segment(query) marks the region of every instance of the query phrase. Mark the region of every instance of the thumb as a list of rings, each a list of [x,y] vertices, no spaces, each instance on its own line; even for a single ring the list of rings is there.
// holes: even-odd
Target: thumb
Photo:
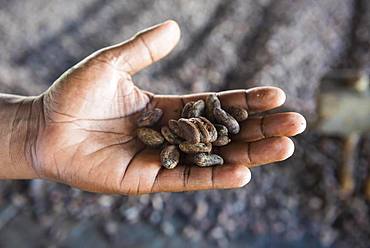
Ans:
[[[103,49],[98,52],[98,57],[102,56],[102,59],[107,60],[115,65],[116,67],[121,69],[132,75],[155,62],[168,55],[178,42],[180,38],[180,29],[177,23],[171,19],[165,22],[149,28],[140,32],[129,40]]]

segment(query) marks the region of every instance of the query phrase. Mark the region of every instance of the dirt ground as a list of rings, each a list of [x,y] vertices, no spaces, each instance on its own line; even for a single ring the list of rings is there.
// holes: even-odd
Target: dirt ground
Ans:
[[[370,74],[370,2],[366,0],[245,0],[225,1],[219,0],[189,1],[151,0],[129,1],[109,0],[51,1],[42,0],[24,1],[0,0],[0,92],[23,94],[38,94],[47,88],[64,71],[97,49],[125,40],[139,30],[168,19],[175,19],[181,25],[182,37],[180,44],[168,58],[144,71],[134,78],[138,86],[156,93],[181,94],[193,92],[216,91],[265,85],[279,86],[286,91],[288,98],[284,110],[301,111],[312,124],[316,117],[316,100],[320,78],[333,69],[351,68],[362,69]],[[243,189],[186,193],[166,193],[133,197],[102,195],[87,193],[56,183],[37,180],[29,181],[4,181],[0,183],[0,247],[186,247],[190,245],[199,247],[370,247],[370,215],[369,204],[364,197],[363,188],[370,166],[370,135],[363,135],[356,157],[356,186],[354,195],[344,200],[339,193],[338,170],[341,164],[342,140],[337,137],[325,137],[310,128],[304,134],[294,138],[296,149],[294,156],[285,162],[252,170],[252,182]]]

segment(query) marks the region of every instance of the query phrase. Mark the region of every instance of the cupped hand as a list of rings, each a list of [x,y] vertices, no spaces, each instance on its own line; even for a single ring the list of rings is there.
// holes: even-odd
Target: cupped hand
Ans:
[[[208,93],[180,96],[156,95],[142,90],[135,86],[131,77],[140,70],[167,55],[177,43],[180,37],[179,26],[171,20],[140,33],[126,42],[100,50],[85,59],[62,75],[40,98],[43,111],[43,121],[40,125],[34,153],[32,157],[34,168],[40,177],[64,183],[87,191],[126,194],[138,194],[156,192],[172,192],[211,189],[220,189],[242,187],[250,181],[251,177],[249,168],[285,159],[292,155],[295,146],[288,137],[302,132],[305,128],[305,120],[299,113],[281,113],[251,117],[242,123],[240,133],[234,137],[232,142],[219,150],[225,161],[225,165],[205,168],[180,165],[173,170],[161,169],[158,150],[146,148],[136,137],[136,119],[141,112],[148,108],[158,107],[164,110],[162,121],[164,125],[170,118],[178,119],[180,110],[186,102],[195,99],[204,98]],[[243,106],[251,113],[258,113],[278,107],[284,103],[285,95],[282,90],[272,87],[260,87],[247,90],[226,91],[218,93],[223,106],[234,105]]]

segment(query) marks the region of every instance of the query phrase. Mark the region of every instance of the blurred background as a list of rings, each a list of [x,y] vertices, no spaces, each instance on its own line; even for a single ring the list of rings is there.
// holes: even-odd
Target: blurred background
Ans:
[[[314,128],[313,124],[321,114],[318,99],[322,93],[320,86],[323,77],[333,71],[348,69],[361,72],[362,83],[370,72],[370,2],[366,0],[239,0],[232,1],[216,0],[195,1],[145,0],[128,1],[110,0],[51,1],[47,0],[0,0],[0,92],[29,95],[42,93],[64,71],[97,49],[125,40],[140,30],[168,19],[175,19],[182,28],[182,38],[179,45],[169,57],[140,73],[134,80],[141,88],[158,93],[179,94],[271,85],[283,88],[289,97],[283,110],[292,110],[302,112],[311,124],[309,130],[294,139],[296,151],[292,158],[284,162],[252,170],[252,181],[244,189],[180,193],[166,193],[132,197],[91,194],[56,183],[37,180],[29,181],[0,181],[0,247],[252,247],[369,247],[370,237],[369,185],[370,149],[370,135],[355,129],[355,143],[348,133],[333,136]],[[362,98],[367,99],[366,94],[357,92]]]

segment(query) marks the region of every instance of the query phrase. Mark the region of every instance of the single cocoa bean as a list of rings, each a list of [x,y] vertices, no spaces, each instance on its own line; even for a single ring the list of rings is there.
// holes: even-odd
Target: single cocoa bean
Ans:
[[[161,129],[161,133],[166,140],[171,144],[175,144],[177,145],[183,142],[183,140],[171,131],[169,127],[165,126],[164,125]]]
[[[228,130],[224,125],[218,124],[214,124],[215,127],[217,131],[218,136],[228,136]]]
[[[169,128],[172,132],[173,133],[178,136],[184,139],[183,134],[180,128],[177,120],[170,119],[168,123]]]
[[[206,115],[207,119],[211,121],[212,122],[215,120],[214,115],[214,109],[217,108],[221,108],[221,104],[219,99],[215,93],[214,93],[207,96],[205,104],[206,104]]]
[[[239,122],[241,122],[247,119],[248,117],[248,113],[246,109],[239,107],[231,106],[227,106],[229,107],[224,107],[224,110],[232,116]]]
[[[179,144],[179,149],[185,153],[190,153],[190,154],[194,153],[207,152],[211,152],[212,148],[212,146],[210,143],[204,144],[206,143],[199,143],[193,144],[186,142]]]
[[[197,165],[201,167],[205,167],[217,165],[221,165],[224,163],[223,158],[218,155],[214,154],[200,153],[196,154],[194,154],[190,160],[194,162]]]
[[[194,101],[189,102],[186,104],[185,105],[182,111],[182,115],[180,115],[184,118],[190,118],[197,117],[201,116],[204,112],[205,107],[205,103],[203,99],[202,101],[201,99],[199,100],[194,102]]]
[[[195,102],[194,103],[190,109],[188,113],[188,117],[187,118],[197,117],[201,116],[204,112],[205,107],[205,103],[204,100],[199,100]]]
[[[158,132],[150,128],[144,127],[142,127],[137,129],[137,136],[140,140],[142,142],[147,145],[151,147],[157,147],[163,144],[164,140],[163,136]]]
[[[230,144],[231,139],[227,136],[223,135],[221,136],[220,136],[213,142],[212,143],[213,146],[224,146],[228,144],[229,142]]]
[[[189,113],[194,104],[194,101],[189,101],[191,102],[186,103],[182,110],[181,117],[184,118],[189,118]]]
[[[216,140],[218,135],[217,133],[217,129],[215,127],[207,118],[200,116],[199,118],[202,122],[203,126],[205,127],[208,132],[210,137],[209,142],[212,142]]]
[[[178,126],[180,127],[181,133],[181,137],[182,137],[190,143],[195,144],[200,142],[200,132],[195,124],[190,121],[189,120],[189,119],[182,118],[178,120]]]
[[[236,134],[239,133],[240,129],[239,123],[229,114],[227,112],[220,108],[215,108],[213,113],[215,118],[218,123],[223,125],[227,127],[228,131],[232,134]]]
[[[161,165],[166,168],[168,169],[172,169],[176,167],[178,165],[180,158],[180,153],[178,149],[175,145],[171,145],[167,146],[161,151],[160,156]]]
[[[162,109],[158,108],[153,108],[155,109],[144,111],[137,120],[137,123],[138,127],[148,127],[152,126],[158,122],[161,118],[163,114],[163,113]]]
[[[200,133],[200,142],[203,143],[209,143],[211,138],[209,133],[204,124],[199,118],[192,118],[188,120],[195,124],[198,129]]]

